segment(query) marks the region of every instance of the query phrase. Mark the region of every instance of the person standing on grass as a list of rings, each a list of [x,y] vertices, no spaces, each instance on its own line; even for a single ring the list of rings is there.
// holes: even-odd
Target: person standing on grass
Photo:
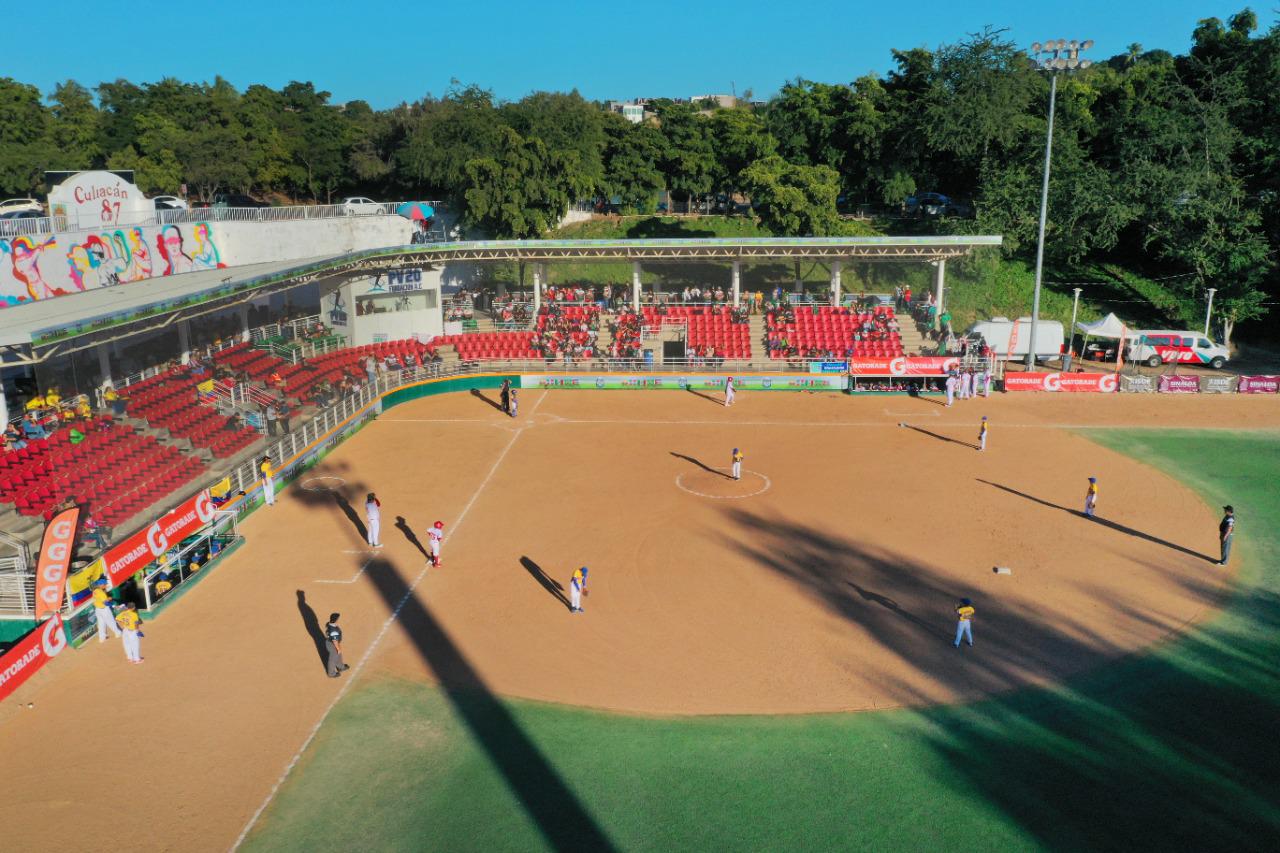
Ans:
[[[1221,555],[1217,565],[1226,566],[1230,555],[1235,525],[1234,507],[1230,505],[1223,506],[1225,514],[1219,525],[1219,532]]]
[[[378,548],[383,547],[380,541],[380,502],[371,491],[367,496],[365,507],[367,522],[366,526],[367,534],[367,542],[371,547]]]
[[[135,603],[130,602],[122,612],[116,616],[116,621],[123,634],[123,646],[128,661],[135,664],[143,663],[143,659],[140,654],[140,640],[143,636],[141,629],[141,619],[137,611]]]
[[[328,676],[332,678],[338,678],[343,671],[349,670],[350,666],[344,663],[341,645],[343,637],[342,630],[337,623],[341,615],[336,612],[331,614],[324,631],[327,656],[326,667]]]
[[[1095,518],[1095,511],[1099,488],[1096,477],[1088,477],[1089,485],[1086,493],[1084,513],[1087,518]]]
[[[955,609],[958,619],[954,644],[956,648],[960,647],[962,638],[967,639],[967,644],[971,647],[973,646],[972,625],[972,619],[976,611],[969,598],[962,598]]]

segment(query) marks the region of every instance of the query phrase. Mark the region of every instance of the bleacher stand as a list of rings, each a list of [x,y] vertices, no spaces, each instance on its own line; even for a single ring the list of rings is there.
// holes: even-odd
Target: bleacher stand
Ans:
[[[904,354],[893,307],[879,305],[870,311],[859,311],[845,307],[823,306],[770,306],[766,311],[766,345],[771,359],[794,358],[897,357]]]

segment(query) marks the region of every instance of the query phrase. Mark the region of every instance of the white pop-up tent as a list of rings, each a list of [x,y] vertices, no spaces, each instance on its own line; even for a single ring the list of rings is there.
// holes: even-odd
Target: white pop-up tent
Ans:
[[[1109,313],[1104,317],[1092,323],[1076,322],[1076,329],[1085,335],[1081,347],[1083,355],[1089,338],[1094,337],[1120,340],[1117,355],[1117,363],[1119,363],[1123,354],[1124,340],[1130,334],[1127,325],[1113,313]]]

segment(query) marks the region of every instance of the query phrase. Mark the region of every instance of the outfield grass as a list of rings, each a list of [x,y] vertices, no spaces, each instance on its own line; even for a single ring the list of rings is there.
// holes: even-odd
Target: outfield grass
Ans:
[[[570,846],[564,840],[597,838],[618,849],[1025,849],[1273,850],[1280,831],[1280,757],[1274,729],[1280,714],[1280,598],[1273,591],[1280,583],[1280,440],[1268,435],[1223,432],[1099,431],[1091,438],[1147,461],[1194,486],[1209,504],[1234,503],[1240,517],[1238,582],[1224,612],[1190,634],[1155,650],[1127,658],[1054,689],[1029,690],[967,706],[837,715],[671,719],[634,718],[395,682],[369,683],[343,700],[246,845],[253,850],[521,850]]]

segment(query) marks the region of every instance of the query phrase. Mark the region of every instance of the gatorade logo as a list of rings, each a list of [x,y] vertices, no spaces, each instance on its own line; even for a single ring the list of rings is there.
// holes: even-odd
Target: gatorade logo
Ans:
[[[1054,392],[1061,391],[1061,374],[1057,373],[1051,373],[1045,375],[1043,379],[1043,386],[1044,390]]]
[[[889,364],[889,371],[892,375],[901,376],[906,374],[906,361],[904,357],[894,357]]]
[[[44,655],[51,658],[61,652],[67,644],[65,635],[61,628],[61,618],[54,618],[46,621],[42,631],[41,640]]]
[[[166,551],[168,547],[168,542],[158,521],[148,528],[146,539],[148,547],[153,555],[157,556]]]
[[[1103,392],[1113,392],[1117,390],[1118,384],[1118,378],[1114,373],[1101,377],[1098,383],[1099,390]]]
[[[213,520],[215,513],[215,509],[208,491],[206,490],[198,494],[195,501],[195,509],[197,517],[201,523],[207,523]]]

